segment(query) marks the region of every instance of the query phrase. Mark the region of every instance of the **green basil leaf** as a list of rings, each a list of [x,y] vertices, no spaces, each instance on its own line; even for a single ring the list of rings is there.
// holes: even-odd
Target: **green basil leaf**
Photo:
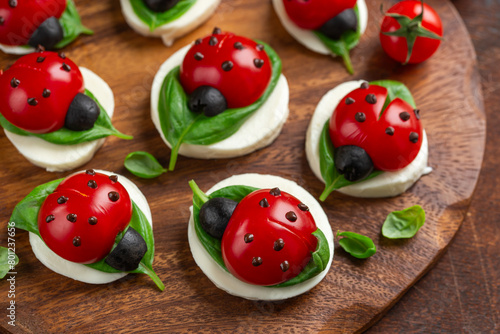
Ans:
[[[333,40],[328,37],[322,33],[318,31],[312,31],[328,49],[334,54],[341,57],[349,74],[354,74],[354,72],[350,58],[349,51],[351,50],[358,44],[361,37],[361,30],[359,17],[359,13],[357,5],[354,8],[355,13],[358,18],[358,26],[356,31],[348,31],[344,32],[339,40]]]
[[[137,151],[129,154],[125,157],[124,165],[128,171],[137,176],[143,178],[149,179],[157,177],[168,171],[163,168],[156,158],[152,155],[146,152],[142,151]]]
[[[315,252],[312,253],[312,258],[306,267],[302,271],[300,274],[289,280],[270,287],[284,287],[294,285],[303,282],[316,276],[324,270],[325,270],[328,264],[330,257],[330,251],[328,242],[322,231],[319,229],[312,233],[318,240],[318,243]]]
[[[47,196],[52,193],[63,180],[63,178],[40,185],[31,192],[15,207],[9,222],[15,222],[15,227],[31,232],[37,235],[41,238],[38,228],[38,214],[41,207]],[[152,269],[152,265],[154,256],[154,241],[152,228],[144,214],[136,204],[132,202],[133,211],[129,226],[134,228],[143,237],[146,242],[148,249],[138,268],[130,273],[141,273],[149,275],[159,288],[163,291],[164,285]],[[119,273],[120,271],[109,266],[104,259],[95,263],[85,265],[91,268],[104,272],[111,273]],[[115,240],[114,248],[124,235],[124,231],[119,234]]]
[[[334,155],[334,147],[329,132],[329,121],[327,121],[324,126],[320,137],[319,148],[320,169],[323,179],[325,182],[325,188],[319,199],[324,202],[329,194],[333,191],[352,184],[365,181],[379,175],[384,172],[377,170],[373,171],[369,176],[362,180],[361,180],[355,182],[347,181],[343,175],[339,174],[335,166]]]
[[[11,252],[8,248],[2,247],[0,247],[0,279],[4,278],[8,272],[12,270],[19,262],[19,259],[15,253]]]
[[[419,204],[403,210],[391,212],[387,217],[382,227],[382,235],[387,238],[391,239],[412,238],[425,223],[425,212]]]
[[[113,135],[120,138],[129,140],[133,138],[133,137],[123,134],[114,128],[112,124],[109,116],[103,107],[91,92],[85,89],[85,94],[94,100],[98,105],[101,111],[92,129],[84,131],[73,131],[64,127],[56,131],[44,134],[40,134],[32,133],[21,129],[8,122],[0,113],[0,125],[5,129],[13,133],[24,136],[31,136],[40,138],[48,142],[60,145],[73,145],[98,139]]]
[[[397,98],[399,98],[405,101],[414,108],[416,108],[416,104],[411,93],[407,87],[402,83],[397,81],[389,80],[379,80],[370,82],[370,85],[376,85],[384,87],[388,90],[388,94],[385,102],[383,108],[384,111],[390,103],[392,101]],[[381,113],[379,117],[383,114]]]
[[[177,19],[190,9],[191,7],[198,0],[180,0],[175,6],[170,9],[166,11],[161,13],[155,12],[146,6],[143,0],[129,0],[132,7],[135,13],[150,29],[152,31],[159,27]]]
[[[359,234],[353,232],[349,232],[338,232],[337,235],[343,237],[339,241],[340,246],[347,252],[353,256],[360,259],[365,259],[375,254],[376,252],[376,247],[373,241],[369,237]]]
[[[63,39],[56,44],[55,47],[56,49],[60,49],[66,46],[76,39],[80,34],[92,35],[93,31],[87,28],[82,24],[81,19],[79,15],[73,0],[67,0],[67,6],[65,10],[59,19],[59,21],[63,29]]]
[[[172,149],[169,170],[174,170],[177,159],[178,151],[182,143],[197,145],[209,145],[223,140],[234,134],[251,115],[261,107],[272,93],[279,79],[281,72],[281,60],[272,48],[260,41],[258,42],[264,46],[272,64],[272,75],[271,80],[267,88],[261,97],[251,105],[246,107],[229,109],[218,115],[213,117],[208,117],[203,114],[195,113],[189,110],[188,105],[188,97],[183,88],[179,80],[179,67],[173,68],[165,78],[161,88],[158,107],[159,113],[159,119],[163,135],[171,145]]]

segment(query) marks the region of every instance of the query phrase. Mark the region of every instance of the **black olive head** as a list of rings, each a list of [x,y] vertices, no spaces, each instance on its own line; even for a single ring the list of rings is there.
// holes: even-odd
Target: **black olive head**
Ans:
[[[106,258],[105,262],[112,267],[121,271],[131,271],[137,269],[141,260],[147,252],[147,245],[143,237],[136,230],[131,227],[129,227],[120,241],[117,245]]]
[[[70,106],[66,115],[65,122],[65,127],[73,131],[82,131],[91,129],[96,121],[100,113],[100,109],[96,102],[91,98],[81,93],[78,93],[73,100]]]
[[[64,35],[63,29],[58,19],[54,17],[50,17],[45,20],[34,32],[28,42],[28,46],[29,45],[36,48],[40,45],[44,47],[45,49],[50,50],[54,49],[56,44],[63,39]]]
[[[153,11],[159,13],[164,12],[170,9],[176,5],[180,0],[143,0],[147,7]]]
[[[209,200],[200,208],[199,217],[200,224],[204,231],[208,233],[211,236],[220,240],[222,237],[229,221],[238,203],[238,202],[222,197],[218,197]]]
[[[190,110],[194,112],[203,113],[208,117],[216,116],[221,113],[227,109],[227,102],[225,98],[219,90],[213,87],[209,86],[200,86],[194,90],[189,98],[188,105]]]
[[[334,156],[336,168],[339,174],[343,175],[348,181],[353,182],[361,180],[369,176],[374,168],[371,158],[364,149],[358,146],[348,145],[342,146],[335,149],[335,154]]]
[[[328,21],[321,27],[320,27],[319,31],[328,37],[334,40],[339,40],[344,32],[351,30],[355,32],[357,30],[358,20],[356,14],[353,9],[347,9],[342,12],[333,18]]]

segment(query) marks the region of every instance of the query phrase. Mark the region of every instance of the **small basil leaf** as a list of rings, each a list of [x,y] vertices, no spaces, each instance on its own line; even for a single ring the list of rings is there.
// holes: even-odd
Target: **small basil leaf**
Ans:
[[[13,270],[14,267],[19,263],[19,259],[15,253],[11,252],[8,248],[2,247],[0,247],[0,279],[4,278],[9,271]]]
[[[382,235],[387,238],[392,239],[409,238],[413,237],[424,224],[425,222],[425,212],[421,206],[416,205],[403,210],[391,212],[387,217],[382,227]]]
[[[376,252],[376,247],[373,241],[369,237],[359,234],[353,232],[349,232],[338,232],[337,235],[339,237],[343,237],[339,241],[340,246],[347,252],[353,256],[360,259],[365,259],[375,254]]]
[[[190,9],[191,7],[197,0],[180,0],[175,6],[170,9],[166,11],[161,13],[155,12],[146,6],[143,0],[129,0],[132,7],[135,13],[150,29],[150,31],[154,31],[156,28],[168,23],[177,19]],[[203,2],[205,0],[198,0]]]
[[[389,80],[379,80],[370,82],[370,85],[375,85],[384,87],[388,90],[388,94],[385,102],[383,108],[384,111],[387,107],[394,99],[399,98],[403,100],[407,103],[414,108],[416,108],[416,104],[411,93],[407,87],[402,83],[397,81]]]
[[[184,143],[195,145],[210,145],[223,140],[234,134],[243,125],[246,120],[264,104],[273,91],[281,75],[281,61],[275,51],[266,44],[259,41],[264,46],[272,64],[272,73],[271,80],[262,96],[255,102],[248,107],[228,109],[222,113],[212,117],[190,111],[188,107],[188,97],[183,88],[179,80],[179,67],[172,69],[164,79],[160,92],[158,107],[160,125],[165,138],[172,145],[171,157],[169,165],[169,170],[174,170],[180,146]]]
[[[328,37],[322,33],[318,31],[312,31],[324,45],[335,55],[340,56],[343,60],[346,68],[349,74],[354,74],[354,72],[350,58],[349,51],[351,50],[358,44],[361,37],[361,30],[359,16],[359,11],[357,5],[354,8],[355,13],[358,18],[358,27],[356,31],[348,31],[344,32],[339,40],[333,40]]]
[[[56,44],[55,47],[56,49],[60,49],[66,46],[76,39],[80,34],[92,35],[93,31],[87,28],[82,25],[81,20],[73,0],[68,0],[67,5],[65,10],[59,19],[59,21],[63,29],[63,39]]]
[[[137,176],[143,178],[149,179],[157,177],[168,171],[163,168],[156,158],[152,155],[146,152],[142,151],[137,151],[129,154],[125,157],[124,165],[128,171]]]
[[[324,126],[320,137],[319,148],[319,152],[320,168],[323,179],[325,182],[325,188],[319,199],[324,202],[329,194],[333,191],[352,184],[365,181],[379,175],[384,172],[377,170],[373,171],[369,176],[362,180],[361,180],[355,182],[347,181],[343,175],[339,174],[335,166],[334,155],[334,148],[329,131],[329,121],[327,121]]]

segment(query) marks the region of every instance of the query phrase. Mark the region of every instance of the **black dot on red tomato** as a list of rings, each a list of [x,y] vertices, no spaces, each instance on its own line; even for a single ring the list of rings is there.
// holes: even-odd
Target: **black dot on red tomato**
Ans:
[[[280,267],[283,272],[286,272],[289,268],[290,267],[289,262],[285,260],[285,261],[280,264]]]
[[[255,60],[254,58],[254,63],[255,67],[260,68],[262,68],[264,64],[264,60],[257,58]]]
[[[75,247],[77,247],[81,246],[81,238],[79,236],[75,236],[77,237],[74,237],[73,242],[72,242]]]
[[[248,234],[245,234],[244,238],[244,242],[247,243],[249,243],[253,241],[254,239],[254,235],[250,233],[246,233]]]
[[[226,61],[222,63],[222,69],[227,72],[228,71],[229,71],[233,68],[234,64],[233,65],[232,61]]]
[[[353,98],[349,97],[347,97],[345,101],[346,106],[347,105],[350,105],[356,102],[355,101]]]
[[[243,44],[240,42],[235,42],[234,45],[233,45],[235,49],[239,50],[243,50],[244,48]]]
[[[410,114],[408,112],[404,111],[405,112],[401,112],[399,115],[400,119],[403,121],[408,121],[410,118]]]
[[[66,59],[66,56],[64,52],[61,52],[58,54],[61,59]]]
[[[112,191],[108,193],[108,198],[113,202],[114,202],[118,201],[120,197],[118,192],[114,191]]]
[[[216,27],[214,27],[212,34],[221,34],[221,32],[222,32],[220,28]]]
[[[291,211],[290,211],[285,214],[285,218],[291,222],[295,222],[297,220],[297,216],[295,212]]]
[[[281,192],[279,188],[278,187],[274,187],[276,188],[271,189],[269,193],[273,196],[280,196],[281,194]]]
[[[98,221],[97,217],[93,216],[92,216],[88,218],[88,223],[91,225],[96,225]]]
[[[297,205],[300,210],[303,211],[309,211],[309,207],[303,203],[300,203]]]
[[[75,223],[77,220],[77,215],[75,214],[68,214],[66,217],[66,219],[70,222]]]
[[[36,61],[38,62],[36,63],[42,63],[45,59],[45,57],[40,57],[42,56],[38,57]]]
[[[420,110],[418,109],[414,109],[413,111],[418,121],[420,118]]]
[[[196,52],[194,56],[195,60],[200,61],[204,59],[204,55],[202,53],[198,52]]]
[[[109,176],[109,179],[113,182],[115,183],[118,182],[118,176],[116,175],[113,175]]]
[[[20,80],[19,80],[14,77],[14,79],[13,77],[10,83],[12,88],[17,88],[20,84]]]
[[[360,86],[361,89],[368,89],[369,87],[369,83],[365,81],[366,82],[363,82]]]
[[[368,94],[365,99],[366,101],[367,102],[371,104],[376,104],[377,100],[376,96],[373,94]]]
[[[9,0],[9,5],[12,9],[13,8],[17,7],[18,3],[18,1],[16,0]]]
[[[93,175],[91,176],[95,175],[95,170],[91,169],[89,169],[84,172],[88,175]]]
[[[262,208],[266,208],[270,206],[267,199],[265,198],[263,198],[259,203],[259,204]]]
[[[94,180],[89,180],[87,184],[87,186],[93,189],[96,189],[98,186],[96,181]]]
[[[355,115],[355,120],[358,122],[364,122],[366,120],[366,116],[365,114],[361,112],[357,112]]]
[[[218,39],[216,38],[217,37],[211,36],[209,40],[209,44],[210,46],[214,46],[218,43]]]
[[[43,93],[42,94],[43,97],[46,98],[50,97],[51,93],[52,92],[48,89],[44,89]]]
[[[200,38],[198,39],[196,39],[194,43],[196,45],[198,45],[202,43],[202,39]]]
[[[258,44],[257,43],[256,48],[258,51],[263,51],[264,50],[264,46],[262,44]]]
[[[65,71],[68,72],[72,71],[71,70],[71,68],[68,64],[64,63],[63,63],[61,68]]]
[[[254,257],[252,260],[252,265],[256,267],[261,265],[263,261],[261,257]]]
[[[68,200],[68,198],[64,196],[62,196],[58,198],[57,201],[58,204],[63,204],[67,202]]]
[[[49,223],[54,220],[55,220],[55,216],[53,215],[48,215],[45,220],[48,224]]]
[[[273,249],[276,251],[280,251],[284,248],[285,244],[284,240],[280,238],[278,239],[274,242]]]
[[[418,133],[414,132],[411,132],[409,136],[409,140],[413,143],[417,143],[419,139],[419,137]]]
[[[0,25],[3,25],[5,20],[3,17],[0,17]]]
[[[395,131],[393,127],[390,126],[386,128],[385,131],[386,134],[392,136],[394,135]]]
[[[37,100],[34,98],[28,98],[27,103],[31,106],[37,106],[38,104],[38,100]]]

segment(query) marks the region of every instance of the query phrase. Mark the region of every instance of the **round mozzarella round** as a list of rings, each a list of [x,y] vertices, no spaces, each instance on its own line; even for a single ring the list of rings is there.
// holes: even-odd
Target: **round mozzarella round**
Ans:
[[[35,234],[30,232],[29,235],[30,244],[35,255],[40,262],[53,271],[64,276],[83,282],[93,284],[102,284],[111,282],[121,278],[127,275],[127,273],[105,273],[78,263],[71,262],[62,258],[48,248],[41,238]],[[117,180],[122,184],[129,194],[132,201],[134,201],[144,214],[152,226],[152,216],[149,206],[145,197],[135,184],[123,176],[119,175]],[[101,170],[95,171],[108,175],[115,174],[110,172]]]
[[[291,35],[299,42],[312,51],[326,55],[333,54],[318,38],[313,32],[312,30],[304,29],[299,27],[288,17],[282,0],[272,0],[275,11],[282,24],[287,31]],[[366,29],[368,20],[368,12],[365,0],[358,0],[357,2],[358,8],[361,34],[363,34]]]
[[[58,172],[71,170],[80,166],[90,161],[97,150],[103,145],[105,138],[73,145],[61,145],[51,143],[36,137],[18,135],[5,130],[5,134],[21,154],[28,160],[35,165],[44,168],[50,172]],[[106,111],[111,119],[114,111],[114,96],[111,89],[104,80],[88,69],[80,67],[84,80],[85,86],[96,98]]]
[[[421,176],[429,173],[432,169],[427,167],[428,153],[428,143],[426,134],[424,130],[423,140],[420,151],[417,156],[409,165],[402,169],[394,172],[385,172],[371,179],[367,180],[339,189],[338,191],[345,194],[356,197],[376,198],[381,197],[391,197],[396,196],[404,192],[414,184]],[[334,110],[338,104],[347,94],[355,89],[359,88],[364,81],[352,81],[346,82],[336,87],[325,94],[318,104],[309,125],[306,137],[306,153],[307,159],[312,170],[317,177],[324,182],[321,174],[319,154],[319,142],[322,131],[325,124],[330,118]]]
[[[24,55],[35,52],[35,48],[34,48],[30,46],[14,46],[10,45],[0,44],[0,50],[4,52],[4,53],[16,55]]]
[[[209,145],[200,145],[182,144],[179,150],[179,154],[188,157],[202,159],[219,159],[235,157],[245,155],[271,144],[278,136],[288,116],[289,89],[287,81],[282,73],[278,82],[272,93],[264,104],[251,116],[245,122],[236,133],[222,141]],[[171,148],[172,145],[167,141],[161,129],[158,106],[161,88],[165,77],[172,69],[181,64],[191,45],[187,45],[175,53],[163,63],[155,77],[153,82],[151,96],[151,117],[154,124],[167,146]]]
[[[299,199],[308,206],[317,226],[324,234],[329,244],[330,254],[330,258],[325,270],[316,276],[306,281],[292,286],[279,288],[266,287],[248,284],[239,280],[217,264],[207,252],[196,235],[192,213],[192,207],[190,208],[191,214],[188,227],[188,239],[192,255],[196,263],[209,279],[219,288],[232,295],[252,300],[281,300],[293,297],[306,292],[311,289],[316,285],[325,277],[329,270],[332,263],[334,251],[333,244],[333,240],[334,236],[327,217],[320,205],[313,196],[295,182],[276,176],[271,175],[251,174],[242,174],[233,176],[222,181],[213,186],[207,193],[208,194],[225,187],[233,185],[242,185],[251,186],[259,188],[271,188],[278,187],[282,190],[291,194]]]
[[[120,0],[123,16],[130,27],[140,34],[144,36],[161,37],[166,46],[171,46],[176,38],[184,35],[193,30],[204,22],[213,14],[220,3],[220,0],[198,0],[180,17],[151,31],[149,27],[136,15],[129,0]]]

